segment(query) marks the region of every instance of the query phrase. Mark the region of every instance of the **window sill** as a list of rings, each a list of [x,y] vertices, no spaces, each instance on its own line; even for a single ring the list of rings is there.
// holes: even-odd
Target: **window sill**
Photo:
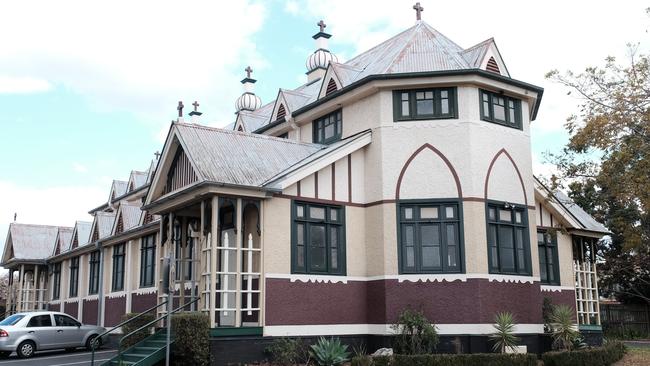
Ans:
[[[394,119],[394,122],[409,122],[418,121],[437,120],[454,119],[458,120],[458,116],[452,115],[448,115],[450,116],[433,116],[419,117],[397,118]]]
[[[481,119],[481,121],[482,121],[505,127],[524,131],[521,125],[515,125],[509,124],[506,122],[502,122],[484,118],[483,116]]]

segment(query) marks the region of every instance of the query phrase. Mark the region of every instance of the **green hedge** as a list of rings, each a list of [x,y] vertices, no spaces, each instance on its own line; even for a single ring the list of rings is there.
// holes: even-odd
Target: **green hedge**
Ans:
[[[537,366],[537,358],[535,354],[428,354],[426,355],[395,355],[391,357],[372,357],[368,356],[362,357],[355,357],[352,361],[352,366]]]
[[[621,359],[624,355],[626,351],[625,346],[619,342],[613,342],[601,347],[597,347],[583,350],[550,352],[544,353],[542,357],[545,366],[609,366]]]
[[[172,347],[172,364],[182,366],[186,365],[191,366],[195,366],[209,365],[210,361],[209,335],[210,325],[208,315],[198,312],[186,312],[172,315],[172,331],[174,335],[174,343]]]
[[[134,331],[155,319],[153,313],[148,313],[143,315],[139,318],[131,322],[126,324],[121,327],[122,333],[124,336]],[[152,325],[151,328],[138,332],[133,335],[126,338],[122,344],[122,349],[126,349],[135,344],[139,342],[151,334]],[[140,315],[140,313],[127,313],[122,316],[122,322]]]

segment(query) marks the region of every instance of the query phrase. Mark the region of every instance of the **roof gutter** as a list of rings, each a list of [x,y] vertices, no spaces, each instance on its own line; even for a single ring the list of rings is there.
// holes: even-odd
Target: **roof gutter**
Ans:
[[[294,117],[307,112],[354,89],[373,81],[380,80],[387,80],[409,78],[448,76],[477,75],[518,87],[536,92],[538,95],[537,102],[534,107],[531,120],[535,120],[537,115],[543,94],[544,89],[540,87],[521,81],[480,69],[469,69],[465,70],[455,70],[433,71],[404,73],[386,74],[373,74],[356,81],[314,102],[295,111],[290,114]],[[253,133],[261,133],[280,124],[280,120],[259,128]]]

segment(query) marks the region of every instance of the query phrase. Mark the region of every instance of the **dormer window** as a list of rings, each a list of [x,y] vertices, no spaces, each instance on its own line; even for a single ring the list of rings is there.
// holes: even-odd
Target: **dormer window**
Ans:
[[[522,129],[521,118],[521,100],[513,98],[500,94],[483,90],[480,90],[481,104],[481,119],[490,122],[495,123],[514,128]]]
[[[456,88],[432,88],[426,89],[395,91],[393,96],[394,104],[394,121],[403,121],[425,119],[457,118],[456,95]]]
[[[325,116],[318,119],[313,122],[313,143],[328,144],[340,140],[342,133],[342,113],[340,109]]]
[[[276,120],[280,120],[285,118],[286,116],[286,110],[283,104],[280,104],[280,105],[277,112],[276,119]]]

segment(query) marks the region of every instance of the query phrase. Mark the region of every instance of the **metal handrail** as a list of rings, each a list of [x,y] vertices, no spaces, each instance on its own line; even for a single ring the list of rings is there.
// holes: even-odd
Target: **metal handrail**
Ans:
[[[118,344],[118,349],[119,361],[121,361],[122,353],[121,354],[123,341],[129,337],[137,333],[150,327],[157,322],[168,317],[169,314],[175,314],[184,308],[199,301],[201,297],[198,297],[193,300],[180,306],[177,308],[164,315],[157,318],[153,320],[141,327],[133,331],[126,335],[121,338]]]
[[[91,366],[94,366],[94,359],[96,347],[101,341],[102,337],[110,333],[120,327],[133,321],[166,304],[170,300],[166,300],[161,303],[155,306],[150,308],[136,316],[132,318],[126,320],[122,322],[110,329],[102,333],[95,337],[95,339],[100,341],[91,341]]]

